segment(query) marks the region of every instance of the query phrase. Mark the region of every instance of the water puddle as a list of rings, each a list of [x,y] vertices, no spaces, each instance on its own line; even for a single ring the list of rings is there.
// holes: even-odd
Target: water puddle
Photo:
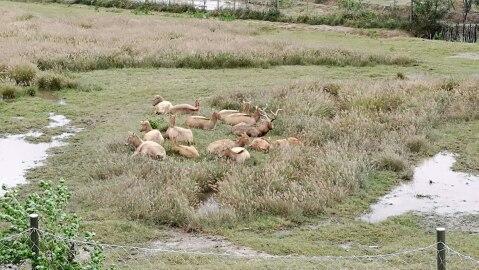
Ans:
[[[27,170],[43,165],[43,162],[48,156],[47,152],[50,148],[62,146],[68,144],[64,141],[81,130],[72,126],[68,126],[67,131],[59,135],[53,136],[50,142],[32,143],[25,139],[28,137],[38,138],[44,134],[37,131],[31,131],[25,134],[9,135],[0,138],[0,185],[4,185],[8,188],[25,183],[25,174]],[[49,116],[50,122],[47,128],[53,128],[67,126],[71,121],[64,116],[51,113]],[[0,195],[3,195],[4,191],[0,190]]]
[[[479,213],[479,176],[475,176],[465,173],[452,171],[451,168],[455,161],[455,156],[447,152],[442,152],[429,159],[426,160],[415,169],[413,180],[402,184],[383,197],[375,204],[371,206],[371,212],[362,216],[360,220],[371,222],[380,222],[392,216],[400,215],[411,211],[429,214],[434,214],[446,216],[450,215],[473,214]]]
[[[68,125],[70,122],[71,121],[64,116],[62,115],[57,115],[53,113],[50,113],[49,116],[50,123],[49,124],[47,127],[48,128],[53,128],[62,127]]]

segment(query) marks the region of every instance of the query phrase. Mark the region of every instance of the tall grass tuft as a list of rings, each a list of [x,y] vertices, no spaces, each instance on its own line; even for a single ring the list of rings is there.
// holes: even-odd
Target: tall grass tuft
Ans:
[[[34,65],[27,63],[25,64],[19,64],[12,67],[8,72],[9,77],[13,80],[14,80],[17,85],[28,86],[33,82],[35,78],[37,73],[37,69]]]
[[[12,85],[8,85],[4,84],[6,85],[0,85],[0,91],[1,95],[4,100],[12,100],[16,98],[19,90],[17,89],[19,88]]]

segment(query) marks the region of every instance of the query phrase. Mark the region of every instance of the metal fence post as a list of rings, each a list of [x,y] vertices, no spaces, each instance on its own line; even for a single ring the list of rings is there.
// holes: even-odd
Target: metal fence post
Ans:
[[[445,232],[445,228],[441,227],[437,228],[436,227],[437,245],[437,269],[440,270],[446,270],[446,259]]]
[[[39,256],[39,245],[38,218],[38,214],[31,214],[29,215],[30,225],[30,233],[31,249],[34,257],[32,261],[32,269],[36,269]]]

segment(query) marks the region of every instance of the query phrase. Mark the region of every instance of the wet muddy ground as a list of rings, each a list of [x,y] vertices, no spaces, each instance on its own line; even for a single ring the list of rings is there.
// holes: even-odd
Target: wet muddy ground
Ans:
[[[427,215],[452,216],[475,214],[479,214],[479,177],[466,173],[452,171],[452,167],[455,161],[455,156],[447,152],[442,152],[429,159],[426,160],[415,169],[412,181],[404,183],[392,190],[390,193],[379,199],[377,203],[371,206],[371,212],[366,214],[361,217],[362,220],[370,222],[379,222],[393,216],[397,216],[409,212],[416,212],[423,213]]]
[[[52,136],[50,141],[46,142],[32,142],[32,139],[41,137],[44,133],[37,131],[33,131],[23,134],[6,135],[0,138],[0,185],[4,185],[9,188],[25,183],[25,174],[27,170],[37,167],[42,165],[44,160],[48,157],[48,150],[54,147],[59,147],[66,144],[65,140],[81,130],[70,125],[71,121],[64,116],[50,113],[49,118],[50,122],[45,128],[50,129],[64,127],[66,131],[58,135]],[[4,193],[3,189],[0,194]]]

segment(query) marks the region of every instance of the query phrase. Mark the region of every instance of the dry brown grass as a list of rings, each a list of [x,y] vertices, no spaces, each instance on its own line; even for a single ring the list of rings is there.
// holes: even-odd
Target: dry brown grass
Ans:
[[[275,128],[269,136],[278,137],[297,136],[305,142],[305,146],[292,149],[271,151],[268,155],[254,154],[251,160],[242,165],[233,165],[206,155],[196,161],[172,158],[160,163],[144,158],[129,158],[130,153],[119,143],[124,139],[117,137],[101,143],[106,149],[98,149],[98,159],[90,172],[91,181],[79,192],[80,200],[114,209],[131,218],[193,228],[218,224],[224,225],[242,218],[260,215],[277,215],[293,218],[316,215],[367,186],[370,174],[379,171],[389,171],[401,178],[410,178],[412,163],[421,153],[418,149],[427,145],[431,129],[446,122],[479,119],[479,85],[477,81],[464,82],[452,88],[444,87],[443,81],[388,81],[384,82],[356,81],[333,84],[323,83],[302,83],[262,93],[252,92],[233,93],[227,96],[227,107],[246,99],[261,105],[269,104],[271,108],[282,108],[286,111],[275,122]],[[196,209],[206,193],[212,192],[222,206],[219,212],[205,216],[198,213]],[[211,98],[218,108],[223,107],[217,98]],[[196,145],[200,148],[209,142],[198,141]]]
[[[40,14],[31,14],[15,8],[8,9],[0,8],[0,23],[2,27],[0,31],[0,63],[31,62],[35,64],[41,69],[50,69],[54,68],[76,70],[86,70],[128,67],[186,67],[197,68],[266,67],[272,65],[351,65],[360,66],[380,64],[392,64],[405,65],[413,63],[411,59],[395,55],[381,55],[357,52],[327,47],[303,44],[293,40],[285,42],[274,41],[258,36],[259,27],[246,24],[234,24],[213,20],[195,20],[154,17],[143,17],[124,14],[110,14],[73,13],[63,16],[48,16]]]

